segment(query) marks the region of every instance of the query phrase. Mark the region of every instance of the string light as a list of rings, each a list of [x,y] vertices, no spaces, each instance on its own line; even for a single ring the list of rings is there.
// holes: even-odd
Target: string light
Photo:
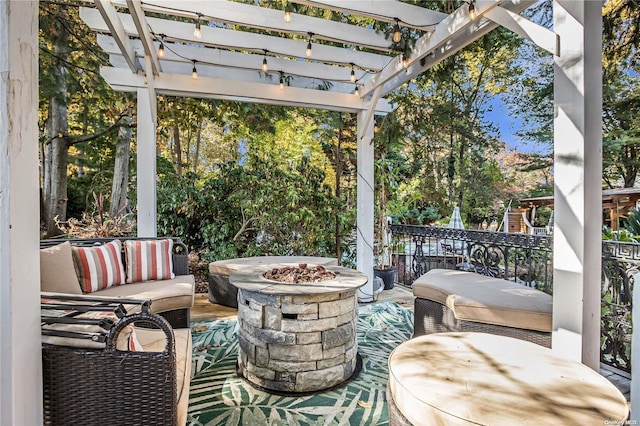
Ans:
[[[355,83],[356,79],[354,68],[354,64],[352,63],[351,62],[351,67],[352,67],[350,75],[350,81],[353,83]]]
[[[399,19],[395,17],[395,21],[396,23],[394,27],[393,38],[393,42],[397,43],[401,41],[402,36],[401,29],[399,23]]]
[[[314,33],[310,32],[307,34],[309,35],[309,39],[306,50],[306,57],[311,57],[312,53],[312,49],[311,38],[313,37]]]
[[[403,52],[402,55],[402,66],[405,68],[407,68],[409,62],[407,57]]]
[[[281,91],[283,88],[284,90],[284,74],[281,70],[280,72],[280,78],[279,83]]]
[[[164,58],[165,54],[164,39],[164,34],[161,34],[161,38],[159,47],[158,52],[158,57],[160,58]]]
[[[199,12],[197,15],[197,19],[194,31],[194,34],[195,38],[200,39],[201,37],[201,28],[200,17],[202,16]]]
[[[291,21],[291,14],[292,10],[290,5],[287,1],[284,12],[284,20],[286,23],[290,23]]]
[[[359,88],[357,84],[355,86],[354,95],[359,96]]]
[[[475,0],[470,0],[469,2],[469,6],[468,8],[469,14],[472,20],[475,19],[476,15],[475,4]]]
[[[198,75],[196,67],[196,60],[192,60],[193,64],[192,73],[192,77],[194,80],[198,78]]]
[[[268,51],[265,48],[264,53],[264,57],[262,63],[262,71],[266,73],[268,70],[268,64],[266,56]]]

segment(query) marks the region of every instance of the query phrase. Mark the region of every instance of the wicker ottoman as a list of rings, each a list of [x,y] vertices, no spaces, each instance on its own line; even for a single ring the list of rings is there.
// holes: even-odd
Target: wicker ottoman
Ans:
[[[399,345],[389,356],[389,379],[387,392],[390,426],[413,425],[417,426],[458,425],[586,425],[623,424],[628,415],[628,407],[625,398],[611,382],[583,364],[555,355],[550,349],[517,339],[483,333],[438,333],[412,339]]]
[[[414,336],[442,332],[463,331],[482,332],[512,337],[528,341],[547,347],[551,347],[552,315],[552,296],[535,289],[504,280],[464,271],[440,269],[433,269],[420,277],[413,283],[414,305]]]

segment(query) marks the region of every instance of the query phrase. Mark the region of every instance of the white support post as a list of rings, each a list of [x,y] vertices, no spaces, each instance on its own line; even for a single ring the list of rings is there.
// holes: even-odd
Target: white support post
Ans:
[[[38,135],[37,126],[38,110],[38,1],[0,0],[0,425],[42,425],[42,383],[40,313],[39,226]]]
[[[632,364],[632,371],[630,395],[631,403],[631,421],[629,424],[637,425],[640,421],[640,368],[634,368]],[[635,326],[632,331],[631,350],[631,359],[634,361],[638,360],[640,356],[640,327]],[[634,291],[632,293],[632,324],[640,324],[640,292]],[[634,285],[640,282],[640,273],[636,273],[634,276]]]
[[[155,103],[157,99],[151,99],[151,95],[148,89],[138,89],[137,94],[137,224],[139,237],[157,237],[156,161],[156,120],[151,107],[151,102]]]
[[[554,244],[554,290],[552,347],[557,353],[585,364],[599,372],[601,240],[602,117],[602,83],[601,79],[602,41],[602,1],[554,0],[554,30],[559,36],[559,56],[555,56],[554,75],[554,99],[556,107],[554,123],[554,195],[555,201]]]
[[[373,115],[367,121],[367,110],[362,110],[357,113],[357,228],[357,269],[368,277],[368,283],[358,290],[358,300],[362,302],[373,302],[373,280],[374,276],[373,269],[374,205],[374,151],[373,140],[374,132]]]

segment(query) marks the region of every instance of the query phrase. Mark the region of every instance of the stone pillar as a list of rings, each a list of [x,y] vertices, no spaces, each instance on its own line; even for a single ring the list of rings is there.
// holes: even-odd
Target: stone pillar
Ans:
[[[38,1],[0,0],[0,425],[42,425],[42,389],[40,316],[39,229],[38,135]]]
[[[149,89],[138,89],[137,96],[137,225],[139,237],[157,237],[157,208],[156,185],[156,118],[152,112],[151,103],[157,101],[151,97]]]
[[[372,119],[366,122],[367,110],[361,110],[357,116],[357,132],[358,136],[357,145],[357,234],[357,269],[368,277],[368,282],[358,290],[358,301],[363,302],[373,302],[373,268],[374,208],[374,147],[372,143],[374,132],[374,124]]]
[[[593,369],[599,369],[601,248],[602,110],[602,83],[601,78],[602,44],[602,1],[554,0],[554,30],[559,38],[559,54],[555,57],[554,80],[555,117],[554,122],[554,196],[555,200],[554,245],[554,295],[552,347],[555,351],[574,360],[581,361]]]

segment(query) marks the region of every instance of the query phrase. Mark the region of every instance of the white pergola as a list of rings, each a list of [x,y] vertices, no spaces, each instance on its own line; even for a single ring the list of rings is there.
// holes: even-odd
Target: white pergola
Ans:
[[[290,22],[285,22],[284,11],[225,0],[208,1],[96,0],[80,10],[81,18],[98,34],[98,45],[109,54],[111,66],[102,68],[101,75],[115,90],[136,92],[138,100],[138,227],[140,236],[156,236],[155,154],[157,94],[314,108],[357,113],[358,137],[358,213],[357,268],[371,279],[359,296],[361,301],[372,301],[373,229],[373,116],[393,110],[384,96],[500,25],[528,38],[555,55],[555,201],[553,349],[595,369],[599,368],[601,137],[601,0],[554,0],[554,31],[546,30],[519,15],[533,0],[474,0],[466,3],[449,15],[393,0],[292,0],[298,3],[413,28],[422,33],[408,59],[392,51],[392,41],[369,28],[292,13]],[[38,78],[38,5],[37,1],[0,0],[0,203],[0,425],[41,424],[40,326],[38,248],[39,201],[37,132]],[[201,23],[200,37],[193,34],[197,22]],[[196,67],[197,80],[191,75]]]

